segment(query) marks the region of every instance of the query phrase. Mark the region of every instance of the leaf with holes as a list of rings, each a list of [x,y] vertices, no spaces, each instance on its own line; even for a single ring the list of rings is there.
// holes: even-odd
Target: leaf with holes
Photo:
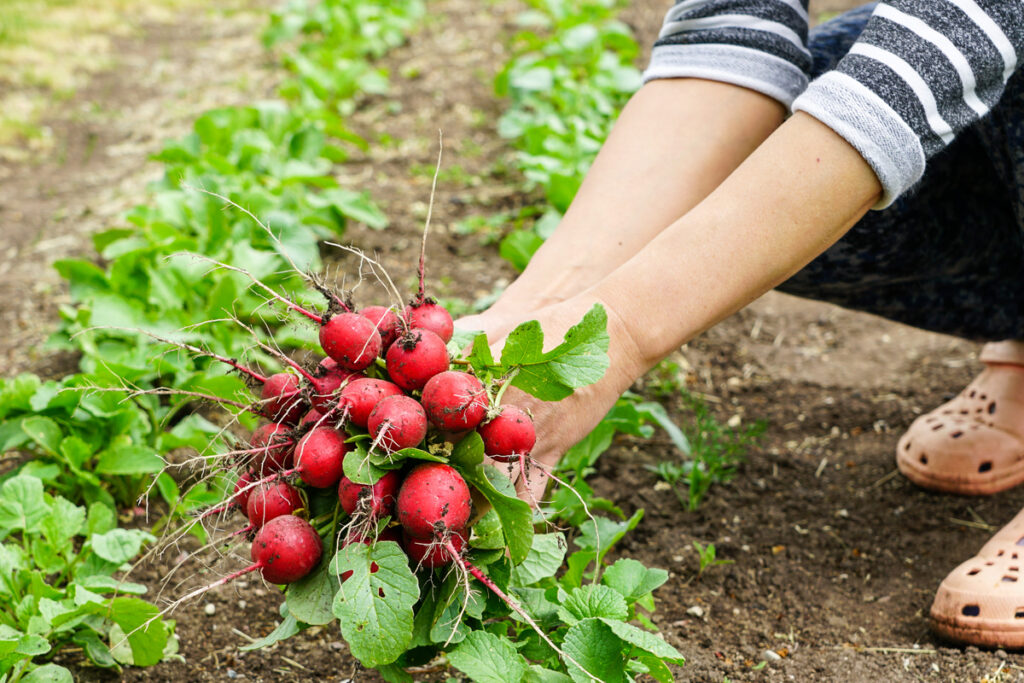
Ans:
[[[350,646],[352,654],[365,666],[376,667],[394,662],[407,648],[412,638],[414,618],[413,607],[419,598],[419,583],[409,567],[408,558],[396,542],[377,542],[372,546],[356,543],[345,546],[336,554],[329,570],[339,576],[349,571],[353,572],[341,585],[334,598],[333,613],[338,617],[343,635]]]

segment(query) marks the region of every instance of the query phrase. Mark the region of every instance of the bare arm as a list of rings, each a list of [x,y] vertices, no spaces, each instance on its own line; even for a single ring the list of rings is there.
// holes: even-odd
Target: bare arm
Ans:
[[[514,400],[527,405],[535,415],[540,439],[533,455],[543,463],[554,464],[563,452],[591,429],[632,382],[674,349],[787,278],[833,243],[877,201],[882,189],[875,175],[863,158],[837,134],[807,114],[797,114],[783,125],[702,202],[663,231],[634,256],[592,286],[565,301],[535,313],[553,343],[595,303],[603,303],[609,314],[611,369],[600,383],[579,391],[561,403],[549,404],[518,395]],[[531,490],[538,495],[543,482],[531,482]]]
[[[575,296],[630,259],[675,220],[700,202],[782,123],[784,112],[782,105],[768,97],[738,86],[696,79],[656,80],[644,86],[624,109],[573,202],[554,234],[535,254],[528,267],[487,313],[462,322],[468,328],[477,327],[500,336],[524,313]]]

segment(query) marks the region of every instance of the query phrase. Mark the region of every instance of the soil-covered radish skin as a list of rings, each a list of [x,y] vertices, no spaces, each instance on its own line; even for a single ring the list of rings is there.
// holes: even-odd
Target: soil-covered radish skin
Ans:
[[[525,411],[513,405],[504,405],[497,416],[480,425],[477,430],[484,444],[485,454],[498,461],[508,461],[530,453],[536,442],[536,434],[532,419]]]
[[[391,396],[399,396],[404,394],[402,388],[390,381],[370,378],[360,378],[352,381],[343,387],[339,393],[339,407],[348,411],[348,420],[353,424],[362,428],[367,428],[370,414],[380,401]]]
[[[257,478],[252,471],[245,471],[237,478],[233,491],[233,495],[231,499],[231,503],[236,505],[246,512],[248,503],[252,490],[250,486]]]
[[[267,522],[257,533],[251,547],[251,556],[266,581],[273,584],[287,584],[292,583],[308,575],[320,562],[323,552],[323,545],[320,537],[309,523],[302,519],[289,514],[277,517]]]
[[[420,540],[403,533],[403,546],[409,558],[414,569],[435,569],[447,566],[452,563],[454,559],[445,544],[431,539]],[[456,551],[461,553],[468,539],[469,532],[463,528],[451,531],[449,538]]]
[[[291,442],[291,429],[286,425],[275,423],[268,423],[257,428],[254,432],[250,442],[254,449],[265,449],[251,457],[250,467],[262,476],[285,469],[290,459],[292,447],[283,445]]]
[[[273,519],[285,515],[290,515],[305,506],[298,490],[286,482],[279,481],[269,484],[264,484],[257,487],[251,492],[246,509],[248,519],[256,528],[260,528]]]
[[[339,500],[342,507],[348,515],[363,514],[372,519],[377,519],[393,514],[397,491],[401,482],[401,477],[398,471],[389,471],[384,475],[373,485],[358,484],[343,476],[339,482],[338,491]]]
[[[363,377],[362,373],[358,371],[348,370],[342,367],[333,359],[328,357],[321,360],[312,373],[312,378],[308,380],[309,386],[309,400],[312,407],[322,413],[326,413],[335,403],[340,389],[355,379]]]
[[[424,463],[411,470],[404,479],[396,501],[396,511],[398,520],[407,534],[415,539],[428,540],[452,530],[464,528],[469,520],[472,506],[470,492],[466,482],[453,467],[441,463]]]
[[[369,366],[380,353],[382,346],[382,339],[375,326],[369,319],[354,313],[340,313],[325,319],[320,328],[319,335],[320,344],[326,354],[335,361],[343,369],[351,371],[360,371]]]
[[[274,422],[289,424],[296,424],[309,407],[302,396],[300,385],[300,378],[292,373],[283,372],[271,375],[262,386],[261,394],[262,412]]]
[[[405,308],[404,315],[409,327],[429,330],[435,333],[446,343],[451,340],[454,333],[454,322],[449,312],[430,298],[421,303],[412,303]]]
[[[315,488],[326,488],[334,486],[342,476],[344,456],[346,452],[345,437],[333,429],[326,427],[319,427],[311,430],[300,439],[294,450],[294,463],[296,471],[303,482]]]
[[[325,415],[315,408],[311,408],[302,418],[299,423],[300,427],[312,424],[318,424],[323,417]]]
[[[380,333],[382,340],[382,352],[385,352],[398,337],[403,329],[402,322],[398,316],[392,309],[387,307],[374,305],[375,306],[368,306],[359,311],[359,315],[367,318],[373,323]]]
[[[406,391],[420,390],[434,376],[449,369],[449,357],[445,343],[436,333],[421,329],[412,329],[400,338],[388,349],[386,356],[386,367],[391,380]]]
[[[375,443],[387,451],[391,452],[419,445],[426,436],[428,425],[426,414],[420,403],[411,397],[402,395],[388,397],[380,401],[370,414],[367,424],[368,430]]]
[[[445,371],[434,376],[426,384],[423,389],[421,402],[431,423],[440,430],[447,432],[463,432],[476,428],[485,418],[488,404],[486,392],[481,382],[474,376],[464,372],[454,371]]]

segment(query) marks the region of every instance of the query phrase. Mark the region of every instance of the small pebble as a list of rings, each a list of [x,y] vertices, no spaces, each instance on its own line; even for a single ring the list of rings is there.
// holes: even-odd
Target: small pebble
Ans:
[[[762,654],[763,659],[770,662],[774,662],[781,661],[782,657],[777,653],[770,649],[766,649]]]
[[[204,611],[207,616],[213,616],[216,611],[216,605],[213,603],[207,603],[204,608]]]
[[[231,679],[239,678],[239,674],[234,670],[229,668],[227,671],[227,677]]]
[[[238,608],[243,610],[247,608],[247,604],[246,600],[242,599],[240,600],[239,600],[237,604]]]
[[[686,613],[691,616],[698,618],[703,618],[705,613],[705,609],[698,605],[694,605],[687,609]]]
[[[998,649],[994,652],[995,656],[1001,660],[1005,660],[1008,656],[1006,651],[1002,649]]]

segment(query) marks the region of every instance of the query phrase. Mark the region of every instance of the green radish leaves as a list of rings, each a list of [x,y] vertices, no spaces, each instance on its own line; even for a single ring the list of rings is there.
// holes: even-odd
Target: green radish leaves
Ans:
[[[330,566],[330,571],[339,576],[351,571],[351,575],[344,579],[334,599],[332,610],[339,620],[342,633],[349,645],[353,655],[367,667],[376,667],[392,663],[406,651],[412,638],[414,620],[413,607],[420,598],[419,584],[411,569],[405,552],[395,542],[385,541],[370,546],[360,543],[352,543],[339,550]]]
[[[578,324],[569,329],[561,343],[549,351],[544,351],[544,333],[538,321],[529,321],[518,326],[506,337],[499,361],[494,360],[484,335],[477,336],[467,360],[478,376],[495,378],[510,377],[512,385],[542,400],[559,401],[571,395],[574,390],[600,381],[609,366],[608,352],[607,313],[600,304],[595,304]]]

